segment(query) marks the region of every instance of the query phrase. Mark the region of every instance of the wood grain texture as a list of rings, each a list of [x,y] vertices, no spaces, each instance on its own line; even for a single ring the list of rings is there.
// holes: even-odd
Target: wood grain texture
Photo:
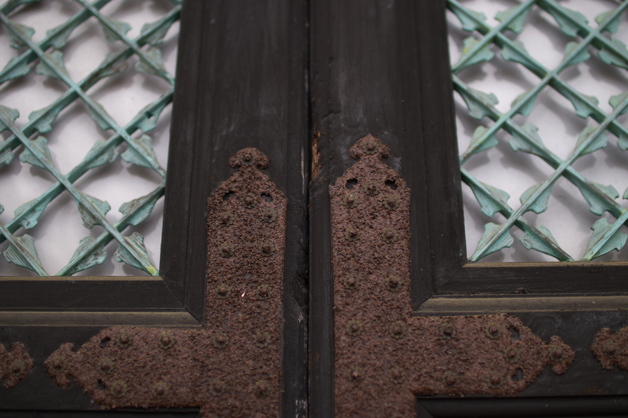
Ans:
[[[2,296],[17,309],[10,318],[22,321],[21,325],[1,328],[0,342],[23,341],[40,364],[54,349],[64,342],[82,343],[109,320],[117,324],[153,325],[146,317],[156,312],[155,324],[197,326],[202,322],[205,307],[206,201],[211,192],[234,172],[225,162],[239,149],[256,146],[273,161],[267,172],[288,199],[287,218],[288,229],[285,254],[283,316],[281,409],[284,416],[304,416],[307,405],[307,337],[307,242],[308,121],[306,83],[307,47],[307,1],[188,0],[183,8],[168,171],[161,264],[162,280],[98,280],[67,284],[73,295],[88,288],[81,296],[66,302],[52,300],[44,302],[47,312],[73,307],[77,312],[61,315],[56,327],[38,326],[35,321],[24,327],[24,316],[35,307],[15,300],[15,292]],[[10,392],[0,389],[0,407],[16,410],[93,410],[88,398],[76,387],[64,389],[50,387],[52,380],[38,367],[23,382],[27,384]],[[46,292],[33,291],[34,301],[46,301]],[[35,312],[34,320],[50,325],[41,312]],[[111,298],[103,291],[103,287],[115,290]],[[63,294],[67,291],[51,283],[51,287]]]
[[[370,133],[391,148],[393,157],[385,162],[405,179],[413,193],[411,225],[417,228],[420,237],[425,226],[425,178],[421,175],[422,131],[420,88],[417,33],[417,1],[341,1],[326,0],[311,2],[311,56],[310,85],[312,120],[312,138],[313,174],[310,193],[311,260],[310,265],[310,415],[315,416],[332,416],[334,411],[333,382],[333,285],[331,267],[331,237],[328,186],[353,163],[349,155],[350,145]],[[412,267],[422,274],[428,267],[429,251],[414,251],[420,261],[413,261]],[[413,248],[428,249],[422,241],[413,241]]]

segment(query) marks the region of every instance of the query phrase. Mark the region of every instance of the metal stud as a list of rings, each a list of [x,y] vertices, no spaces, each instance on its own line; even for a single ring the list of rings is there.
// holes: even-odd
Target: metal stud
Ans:
[[[349,320],[346,325],[346,329],[347,333],[353,336],[357,336],[360,335],[363,329],[363,326],[361,322],[357,320]]]
[[[166,382],[160,381],[153,385],[153,389],[152,390],[154,395],[159,397],[163,396],[167,394],[169,390],[169,386]]]
[[[385,197],[383,201],[383,205],[387,210],[394,211],[399,207],[399,200],[396,196],[392,195],[389,195]]]
[[[114,368],[114,363],[112,359],[108,358],[104,358],[102,359],[101,359],[98,366],[98,370],[103,373],[108,374],[112,372]]]
[[[258,300],[265,300],[270,298],[271,296],[271,289],[269,285],[261,285],[257,287],[256,295]]]
[[[259,245],[260,254],[267,257],[272,255],[276,250],[274,243],[270,242],[265,242]]]
[[[503,383],[503,377],[497,372],[491,372],[487,377],[487,381],[490,387],[495,388],[496,388],[500,387]]]
[[[489,323],[485,329],[485,335],[491,339],[497,339],[501,337],[502,333],[502,331],[499,325],[495,323]]]
[[[508,362],[512,363],[516,363],[519,361],[520,357],[520,350],[514,346],[508,346],[504,351],[504,356]]]
[[[127,385],[124,381],[120,380],[116,380],[118,381],[114,381],[109,387],[109,390],[114,397],[122,397],[126,395],[127,389]]]
[[[450,387],[455,385],[458,381],[458,374],[452,371],[445,371],[442,376],[442,380],[445,386]]]
[[[350,289],[352,290],[357,288],[359,284],[359,277],[354,274],[349,274],[343,278],[343,284],[345,288]]]
[[[350,208],[354,208],[358,206],[359,202],[359,197],[355,194],[351,193],[347,193],[344,197],[343,202],[346,207]]]
[[[550,359],[554,362],[559,362],[563,360],[564,359],[565,351],[562,346],[550,345],[549,348],[549,353]]]
[[[223,381],[216,379],[210,379],[209,382],[209,391],[212,395],[217,396],[219,396],[223,394],[226,390],[226,386]]]
[[[243,166],[249,166],[254,164],[256,160],[255,156],[252,152],[248,151],[244,151],[241,153],[241,157],[240,161]]]
[[[169,349],[174,345],[176,341],[175,336],[171,333],[167,332],[163,332],[159,335],[158,339],[158,343],[161,348],[165,350]]]
[[[379,149],[379,145],[375,139],[369,139],[371,138],[364,140],[361,147],[364,153],[368,155],[373,155],[377,153]]]
[[[405,323],[401,321],[397,321],[392,323],[389,325],[389,331],[391,336],[396,339],[400,339],[404,337],[406,333],[407,327]]]
[[[224,242],[219,246],[218,250],[221,257],[225,258],[229,258],[233,256],[235,252],[235,248],[234,245],[229,242]]]
[[[65,370],[67,363],[65,357],[63,357],[58,355],[50,359],[49,365],[50,363],[49,369],[52,373],[56,374],[60,373]]]
[[[220,349],[221,349],[225,348],[228,343],[228,336],[224,333],[215,333],[213,336],[212,342],[214,347]]]
[[[446,322],[440,325],[440,334],[443,338],[447,339],[451,339],[455,338],[456,332],[455,325],[450,322]]]
[[[383,230],[381,235],[382,235],[383,240],[387,243],[392,243],[396,242],[398,237],[397,233],[398,232],[391,228],[387,228]]]
[[[386,281],[386,286],[388,290],[392,292],[396,292],[400,290],[401,289],[402,279],[398,276],[390,276]]]
[[[242,203],[244,207],[251,209],[256,207],[258,203],[258,198],[255,194],[251,193],[246,193],[242,198]]]
[[[359,382],[363,380],[364,378],[364,372],[362,368],[360,367],[355,367],[350,370],[349,375],[349,379],[354,382]]]
[[[230,225],[233,223],[233,219],[234,219],[233,215],[231,212],[225,211],[226,212],[221,212],[218,216],[219,221],[221,225],[226,226]]]
[[[216,288],[216,297],[222,299],[228,298],[231,294],[231,287],[225,284],[219,284]]]
[[[374,196],[378,194],[380,189],[379,185],[375,182],[371,181],[364,183],[363,188],[364,192],[368,195],[370,196]]]
[[[277,212],[275,208],[271,207],[267,207],[262,210],[261,217],[263,221],[267,223],[271,223],[275,221],[277,218]]]
[[[133,338],[131,335],[124,331],[123,331],[118,334],[116,341],[117,345],[122,348],[125,348],[129,346],[133,343]]]
[[[360,236],[360,234],[359,230],[353,227],[347,227],[345,230],[345,238],[349,241],[355,241],[359,240]]]
[[[404,378],[404,370],[400,367],[394,366],[396,367],[392,367],[389,371],[389,376],[392,382],[396,384],[400,384],[403,382]]]
[[[17,359],[13,361],[9,365],[8,369],[10,373],[14,375],[18,375],[22,374],[25,370],[26,366],[23,360]]]
[[[618,345],[613,342],[609,341],[608,341],[603,344],[602,349],[605,354],[609,357],[614,357],[618,354],[619,349]]]
[[[254,340],[254,344],[258,347],[262,348],[266,347],[270,344],[271,340],[271,335],[267,332],[257,332],[255,335]]]
[[[259,380],[255,385],[254,392],[257,397],[264,397],[269,395],[270,391],[270,385],[268,381],[264,380]]]

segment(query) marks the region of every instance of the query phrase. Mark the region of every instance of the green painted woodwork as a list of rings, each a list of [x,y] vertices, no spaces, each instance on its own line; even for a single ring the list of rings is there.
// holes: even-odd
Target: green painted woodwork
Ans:
[[[181,7],[179,1],[172,1],[172,9],[157,21],[144,25],[139,36],[133,39],[126,35],[130,28],[128,24],[112,20],[99,11],[111,0],[75,1],[83,8],[67,21],[46,33],[46,37],[40,42],[32,41],[33,29],[12,20],[11,15],[24,5],[39,0],[9,0],[0,9],[0,21],[19,55],[11,59],[0,72],[0,85],[26,75],[34,68],[39,75],[60,80],[68,89],[51,104],[30,114],[28,123],[19,128],[14,122],[20,114],[7,103],[0,104],[0,132],[7,131],[6,140],[0,140],[0,164],[10,164],[18,153],[21,163],[38,167],[46,171],[57,182],[41,195],[17,208],[13,219],[6,224],[0,223],[0,243],[9,242],[4,255],[7,261],[33,271],[40,276],[50,276],[41,265],[34,238],[20,230],[33,228],[50,203],[64,193],[69,193],[76,203],[85,228],[90,229],[97,224],[105,230],[99,235],[84,237],[67,265],[54,275],[67,276],[105,262],[106,257],[105,246],[115,240],[117,244],[115,259],[154,276],[159,274],[149,257],[143,242],[143,236],[136,232],[126,236],[123,231],[130,225],[137,225],[147,219],[158,200],[164,196],[166,171],[159,163],[152,147],[152,138],[146,134],[154,128],[161,113],[173,100],[174,78],[165,68],[159,46],[172,24],[178,21]],[[127,148],[120,156],[126,162],[154,170],[163,180],[152,192],[123,204],[119,209],[123,216],[117,223],[110,223],[105,216],[111,208],[109,204],[83,192],[73,184],[88,171],[116,161],[122,148]],[[171,86],[163,95],[143,109],[122,127],[86,92],[102,79],[125,71],[127,62],[132,57],[137,57],[136,71],[164,78]],[[52,130],[59,113],[76,101],[80,101],[86,106],[93,121],[102,129],[110,133],[109,139],[96,141],[83,160],[64,176],[55,165],[44,134]],[[72,80],[65,69],[63,50],[70,35],[87,19],[97,19],[107,42],[118,46],[91,73],[78,82]]]
[[[574,257],[563,250],[546,227],[531,225],[523,216],[528,211],[542,214],[547,208],[552,189],[558,179],[565,178],[578,188],[591,211],[601,217],[592,227],[593,232],[581,260],[588,261],[624,246],[627,236],[621,229],[628,219],[628,211],[618,203],[619,194],[615,188],[590,181],[573,168],[573,163],[581,157],[606,147],[609,143],[607,132],[616,137],[619,149],[628,150],[628,129],[619,122],[618,117],[628,112],[628,93],[624,92],[610,98],[612,112],[606,113],[598,107],[599,99],[582,93],[563,80],[560,75],[566,68],[580,64],[590,59],[593,52],[605,64],[628,69],[628,50],[625,44],[611,35],[617,31],[628,2],[621,2],[612,10],[603,13],[596,17],[597,27],[590,26],[585,16],[552,0],[526,1],[512,8],[498,13],[495,18],[500,24],[490,26],[482,13],[470,9],[455,0],[447,0],[448,8],[459,20],[464,31],[472,32],[472,36],[465,39],[462,53],[458,61],[452,65],[454,89],[464,101],[472,118],[491,120],[490,126],[481,125],[476,128],[469,146],[460,156],[462,181],[472,189],[484,215],[490,218],[500,212],[506,219],[501,225],[490,221],[485,226],[485,231],[469,261],[477,261],[490,254],[513,245],[512,226],[524,231],[521,241],[526,249],[542,252],[562,261],[573,261]],[[510,136],[509,146],[515,151],[537,156],[554,169],[554,173],[547,179],[529,188],[520,198],[521,206],[515,210],[507,204],[509,196],[505,191],[481,182],[464,168],[464,164],[474,156],[498,145],[497,133],[503,130]],[[546,88],[553,89],[572,103],[576,115],[587,120],[588,124],[574,141],[573,151],[564,161],[546,147],[535,126],[529,123],[519,124],[514,119],[517,114],[527,116],[533,111],[538,95]],[[502,113],[496,107],[497,97],[493,94],[472,89],[462,81],[459,75],[464,69],[491,61],[499,52],[503,60],[516,63],[539,78],[538,84],[516,98],[507,113]],[[527,52],[523,44],[507,35],[508,31],[518,34],[525,30],[527,16],[533,8],[539,8],[549,15],[563,33],[574,39],[566,45],[562,62],[554,69],[547,68]],[[616,219],[611,223],[601,216],[606,212]],[[624,193],[623,198],[628,198],[628,193]]]

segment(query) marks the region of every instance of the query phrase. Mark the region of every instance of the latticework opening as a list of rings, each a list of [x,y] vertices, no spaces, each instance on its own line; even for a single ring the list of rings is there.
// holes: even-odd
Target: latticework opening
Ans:
[[[74,0],[52,2],[33,0],[8,0],[0,9],[0,131],[0,250],[4,256],[0,260],[1,276],[66,276],[76,274],[120,276],[141,274],[158,275],[162,209],[165,188],[170,106],[173,95],[178,22],[181,7],[179,1]]]
[[[628,3],[608,1],[585,2],[544,0],[517,2],[464,1],[448,0],[450,42],[462,173],[468,254],[471,261],[561,261],[628,258],[628,253],[623,249],[626,239],[628,169],[628,131],[625,114],[628,110],[628,50],[622,41],[628,33]]]

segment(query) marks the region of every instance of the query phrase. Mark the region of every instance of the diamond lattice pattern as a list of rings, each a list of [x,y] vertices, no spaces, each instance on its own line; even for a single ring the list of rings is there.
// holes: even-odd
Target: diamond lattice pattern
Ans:
[[[9,0],[0,7],[1,42],[14,49],[0,73],[0,172],[1,182],[11,182],[14,173],[30,173],[49,182],[46,187],[29,189],[34,195],[14,208],[13,214],[4,213],[0,223],[0,247],[6,260],[0,260],[0,271],[10,263],[22,268],[25,274],[68,276],[91,269],[111,259],[151,275],[159,274],[144,244],[144,237],[135,227],[150,221],[153,210],[164,195],[166,172],[153,148],[151,136],[160,116],[173,100],[174,76],[167,70],[162,57],[162,48],[171,28],[178,21],[181,7],[178,1],[125,2],[123,8],[132,9],[142,3],[162,12],[157,19],[143,24],[137,31],[119,18],[121,0],[77,0],[53,3],[67,11],[67,17],[48,30],[27,25],[21,17],[46,3],[35,0]],[[76,222],[84,232],[81,242],[71,243],[73,253],[58,271],[48,271],[40,255],[50,250],[34,237],[41,220],[64,200],[72,205]],[[93,194],[90,179],[95,172],[116,176],[121,170],[153,182],[144,195],[134,197],[118,206],[119,214],[112,214],[110,205],[103,197]],[[113,117],[116,109],[107,108],[105,100],[112,87],[123,101],[128,95],[118,77],[143,77],[142,83],[161,90],[136,114]],[[30,112],[27,120],[20,118],[20,109],[11,103],[16,91],[42,82],[51,88],[41,96],[43,102],[52,90],[57,93],[45,105]],[[94,134],[80,139],[81,155],[70,168],[58,163],[63,159],[65,134],[72,123],[91,125]],[[106,50],[99,63],[89,68],[69,65],[70,56],[78,54],[77,46],[94,32]],[[0,212],[4,212],[4,205],[10,207],[7,196],[0,195]],[[122,189],[126,180],[111,183]]]
[[[622,227],[628,220],[628,211],[623,207],[618,190],[602,180],[587,178],[579,162],[605,152],[622,153],[628,149],[628,129],[623,125],[621,116],[628,112],[628,93],[619,89],[610,98],[608,106],[578,88],[573,73],[594,61],[625,78],[628,67],[628,49],[619,36],[628,2],[605,2],[611,6],[599,12],[592,23],[582,13],[554,0],[523,1],[509,9],[504,8],[496,14],[494,24],[489,22],[483,13],[469,8],[455,0],[448,0],[448,8],[456,25],[449,31],[466,32],[457,60],[452,66],[454,89],[470,116],[476,121],[472,138],[461,149],[460,161],[463,182],[470,188],[486,220],[483,233],[469,261],[476,261],[513,245],[516,237],[526,249],[542,253],[560,261],[591,260],[623,247],[627,237]],[[594,217],[586,246],[580,254],[570,254],[562,248],[552,232],[542,225],[542,214],[552,202],[551,198],[558,188],[573,191],[573,205],[585,207]],[[494,185],[496,178],[479,179],[473,174],[474,160],[491,159],[486,155],[498,146],[520,159],[531,159],[543,166],[542,176],[521,193],[517,207],[510,206],[508,193]],[[565,152],[558,152],[552,145],[553,138],[542,137],[542,133],[529,117],[538,107],[539,97],[554,97],[568,105],[570,115],[557,116],[557,124],[560,117],[579,120],[579,132],[572,136]],[[527,87],[515,97],[509,108],[500,110],[499,93],[472,88],[466,81],[474,71],[482,71],[492,65],[507,66],[511,74],[521,74]],[[552,49],[550,45],[531,45],[524,42],[533,19],[547,31],[565,38],[561,60],[551,67],[529,51]],[[557,182],[569,182],[569,187],[556,186]],[[628,199],[628,189],[622,197]],[[502,145],[506,141],[510,148]]]

